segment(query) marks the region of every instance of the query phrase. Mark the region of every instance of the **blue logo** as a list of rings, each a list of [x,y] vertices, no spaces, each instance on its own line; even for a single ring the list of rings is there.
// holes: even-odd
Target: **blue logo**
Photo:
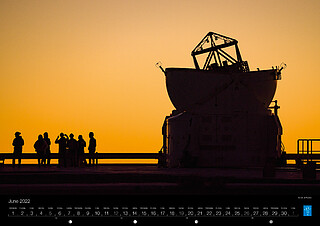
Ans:
[[[303,205],[303,216],[312,216],[312,205]]]

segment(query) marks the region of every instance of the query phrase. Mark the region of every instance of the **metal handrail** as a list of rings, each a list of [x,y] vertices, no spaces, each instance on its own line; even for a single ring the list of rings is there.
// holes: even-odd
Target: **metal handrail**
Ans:
[[[320,139],[298,139],[297,142],[297,154],[299,155],[303,154],[304,156],[305,154],[309,157],[307,157],[307,161],[311,160],[312,162],[312,155],[315,154],[320,153],[320,150],[313,150],[313,143],[316,142],[320,142]]]

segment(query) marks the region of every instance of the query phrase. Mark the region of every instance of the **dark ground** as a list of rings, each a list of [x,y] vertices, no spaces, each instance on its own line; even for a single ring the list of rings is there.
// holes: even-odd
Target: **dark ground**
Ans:
[[[0,195],[13,194],[42,194],[54,195],[69,194],[85,195],[96,194],[203,194],[223,194],[227,195],[238,194],[242,195],[253,194],[309,194],[320,195],[320,172],[317,170],[317,175],[315,180],[304,180],[302,174],[302,170],[295,168],[276,168],[276,172],[274,177],[263,177],[262,168],[180,168],[170,169],[147,165],[100,165],[91,167],[79,168],[58,168],[57,166],[45,167],[40,168],[36,165],[25,165],[13,168],[9,165],[0,168]]]

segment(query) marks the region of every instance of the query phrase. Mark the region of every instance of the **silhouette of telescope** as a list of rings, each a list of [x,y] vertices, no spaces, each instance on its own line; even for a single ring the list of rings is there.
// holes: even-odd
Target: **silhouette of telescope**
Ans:
[[[282,128],[277,111],[272,112],[273,107],[268,107],[272,101],[276,91],[277,83],[281,78],[281,71],[286,67],[285,63],[273,69],[251,71],[247,61],[242,60],[237,40],[214,32],[209,32],[191,52],[195,68],[160,68],[165,74],[167,92],[170,99],[175,108],[170,116],[166,116],[163,142],[164,152],[167,156],[168,167],[214,167],[218,166],[229,167],[264,166],[266,163],[280,158],[283,146],[281,140]]]

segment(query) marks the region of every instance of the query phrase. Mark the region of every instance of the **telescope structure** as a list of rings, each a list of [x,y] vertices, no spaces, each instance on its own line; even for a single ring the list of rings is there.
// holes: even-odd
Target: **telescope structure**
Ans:
[[[175,110],[165,119],[162,130],[163,138],[163,151],[168,167],[248,167],[263,166],[268,162],[279,159],[283,150],[283,146],[281,141],[282,129],[278,114],[278,106],[277,101],[272,101],[277,87],[277,83],[281,78],[281,71],[286,67],[285,63],[274,69],[251,71],[247,62],[242,60],[237,40],[210,31],[191,52],[195,68],[168,68],[164,69],[160,66],[165,75],[167,91]],[[200,67],[201,59],[203,63]]]

